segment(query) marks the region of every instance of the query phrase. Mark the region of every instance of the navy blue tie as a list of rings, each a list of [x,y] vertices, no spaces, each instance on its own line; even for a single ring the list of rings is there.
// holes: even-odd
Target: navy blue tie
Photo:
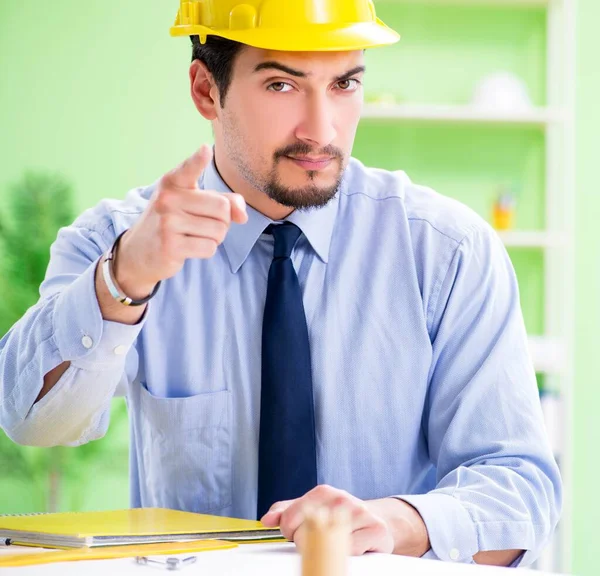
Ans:
[[[313,394],[309,338],[300,285],[290,257],[293,249],[301,234],[301,230],[291,222],[279,225],[272,225],[266,230],[274,235],[274,256],[269,272],[262,336],[262,377],[258,480],[258,500],[257,513],[259,520],[275,502],[300,497],[317,485],[316,449]]]

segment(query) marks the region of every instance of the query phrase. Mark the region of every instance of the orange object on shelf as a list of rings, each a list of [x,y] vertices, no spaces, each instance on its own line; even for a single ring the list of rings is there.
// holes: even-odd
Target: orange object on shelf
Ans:
[[[515,201],[512,195],[504,193],[500,195],[494,204],[492,216],[492,225],[497,230],[508,230],[514,228],[515,222]]]

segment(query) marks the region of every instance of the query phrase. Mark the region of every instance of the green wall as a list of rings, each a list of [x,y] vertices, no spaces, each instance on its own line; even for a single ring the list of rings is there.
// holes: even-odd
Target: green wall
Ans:
[[[202,143],[211,140],[209,126],[199,117],[190,99],[187,75],[190,52],[187,40],[169,38],[168,27],[174,18],[178,2],[109,1],[41,0],[5,0],[0,6],[0,202],[8,184],[18,179],[26,167],[50,169],[65,174],[76,187],[78,210],[91,206],[104,197],[121,197],[132,187],[148,184],[181,161]],[[401,45],[368,53],[367,93],[388,92],[401,101],[467,103],[478,78],[496,68],[511,70],[524,78],[535,104],[545,104],[545,21],[543,9],[454,8],[447,6],[401,5],[386,2],[378,4],[381,17],[404,35]],[[544,132],[534,128],[440,126],[404,123],[393,126],[367,121],[360,128],[354,154],[367,163],[407,171],[413,179],[466,202],[488,219],[492,202],[501,186],[517,186],[519,228],[543,228]],[[599,126],[595,105],[600,100],[597,64],[598,47],[596,24],[600,19],[600,4],[595,0],[579,0],[577,224],[577,378],[575,414],[575,484],[574,571],[594,575],[594,535],[600,511],[593,489],[598,467],[593,457],[600,433],[593,407],[598,398],[594,383],[595,330],[600,314],[594,295],[600,293],[600,277],[595,266],[595,231],[600,203],[595,188],[593,149]],[[79,497],[61,502],[61,508],[127,506],[126,426],[120,421],[99,444],[107,455],[116,450],[116,465],[109,469],[101,457],[89,477],[67,480],[91,495],[82,503]],[[538,250],[510,251],[519,277],[528,332],[543,333],[542,258]],[[40,506],[27,482],[12,480],[0,469],[0,512],[32,511]]]

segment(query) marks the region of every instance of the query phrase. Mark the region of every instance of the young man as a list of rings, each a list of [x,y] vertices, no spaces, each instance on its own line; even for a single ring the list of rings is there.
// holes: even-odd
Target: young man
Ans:
[[[403,174],[367,168],[350,156],[363,98],[364,48],[396,42],[398,36],[376,19],[369,0],[285,0],[246,0],[183,3],[174,33],[194,35],[194,55],[190,70],[191,95],[199,113],[213,124],[215,153],[205,146],[151,187],[133,190],[124,201],[104,201],[58,234],[39,301],[0,343],[0,424],[16,442],[41,446],[81,444],[103,436],[108,427],[110,400],[118,390],[127,393],[131,422],[131,504],[262,519],[300,544],[305,506],[346,506],[353,520],[353,553],[376,551],[502,565],[532,562],[551,537],[561,506],[561,482],[545,434],[519,303],[515,275],[501,241],[483,221],[466,208],[413,183]]]

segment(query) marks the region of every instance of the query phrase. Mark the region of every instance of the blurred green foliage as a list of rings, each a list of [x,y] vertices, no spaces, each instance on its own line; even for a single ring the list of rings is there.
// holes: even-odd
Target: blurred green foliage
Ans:
[[[39,298],[39,287],[45,277],[51,246],[60,228],[73,222],[73,189],[63,176],[38,172],[27,172],[20,181],[10,186],[8,192],[8,208],[0,217],[0,334],[5,334]],[[61,447],[43,449],[16,445],[0,430],[0,474],[3,478],[27,484],[29,497],[24,512],[43,511],[51,512],[63,509],[77,510],[82,508],[90,476],[99,463],[105,471],[115,470],[126,474],[127,458],[126,445],[116,449],[104,439],[77,448]],[[122,434],[126,429],[127,412],[123,401],[114,404],[112,412],[112,426],[118,426]]]
[[[21,181],[10,186],[8,192],[8,213],[0,215],[0,286],[2,297],[0,301],[0,334],[5,334],[10,328],[38,299],[39,287],[44,278],[49,258],[49,249],[56,236],[58,229],[71,223],[73,219],[73,191],[66,179],[60,176],[34,172],[27,172]]]

